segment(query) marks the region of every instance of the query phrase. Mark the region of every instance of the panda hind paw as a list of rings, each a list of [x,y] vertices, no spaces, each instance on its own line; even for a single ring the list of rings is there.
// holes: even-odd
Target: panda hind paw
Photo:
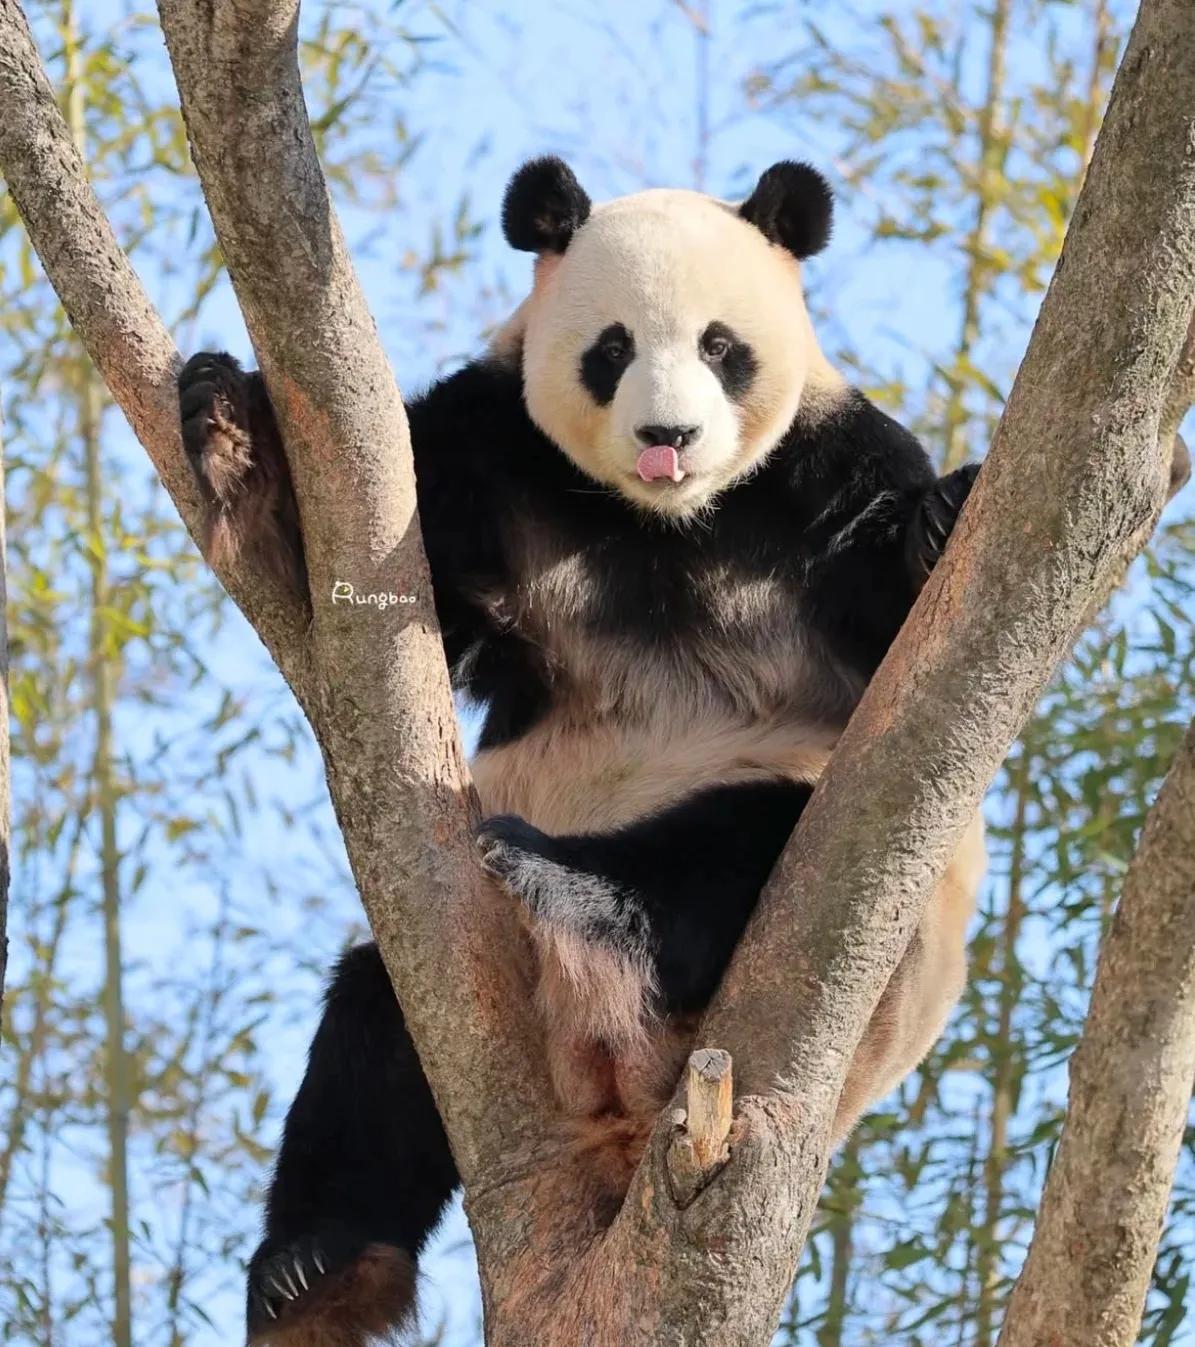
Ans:
[[[365,1347],[366,1342],[393,1341],[396,1333],[411,1320],[415,1302],[416,1264],[412,1254],[395,1244],[370,1239],[361,1231],[336,1221],[295,1238],[266,1238],[253,1256],[248,1269],[246,1320],[248,1347],[276,1347],[283,1343],[296,1347],[300,1343],[338,1344],[342,1347]]]
[[[359,1250],[332,1247],[315,1236],[304,1236],[283,1242],[264,1241],[249,1264],[247,1283],[247,1324],[251,1339],[303,1313],[307,1305],[317,1294],[325,1279],[338,1273],[351,1262]]]

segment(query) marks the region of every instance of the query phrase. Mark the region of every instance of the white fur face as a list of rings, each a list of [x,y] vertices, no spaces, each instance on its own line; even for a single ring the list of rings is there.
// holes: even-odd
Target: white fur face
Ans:
[[[695,192],[653,189],[596,207],[562,252],[540,256],[533,293],[520,311],[525,399],[534,422],[588,475],[652,510],[680,517],[697,511],[727,484],[758,466],[790,426],[802,400],[839,383],[817,348],[804,301],[799,263],[789,251],[769,241],[728,204]],[[643,455],[654,444],[656,457]]]

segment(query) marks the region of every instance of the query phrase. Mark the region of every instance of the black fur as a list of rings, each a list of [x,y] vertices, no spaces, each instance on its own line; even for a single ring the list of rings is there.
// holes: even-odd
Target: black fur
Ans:
[[[832,191],[823,176],[808,164],[782,160],[765,171],[749,198],[740,207],[740,216],[758,228],[771,242],[781,245],[799,259],[804,259],[821,251],[828,243],[832,229],[833,203]]]
[[[409,405],[422,529],[454,685],[486,708],[482,747],[517,740],[547,714],[559,692],[560,673],[533,634],[520,632],[511,605],[525,579],[519,569],[528,537],[559,549],[581,576],[581,610],[568,619],[650,656],[689,657],[718,625],[716,601],[727,578],[764,585],[800,618],[803,648],[792,657],[819,665],[820,703],[807,711],[840,727],[887,650],[946,539],[974,475],[971,469],[938,482],[918,441],[856,391],[843,396],[829,414],[800,417],[759,471],[729,487],[699,525],[688,527],[642,510],[586,478],[530,421],[517,368],[490,360],[467,366]],[[278,1276],[297,1259],[310,1282],[317,1251],[329,1277],[374,1244],[417,1256],[457,1180],[445,1135],[375,947],[366,945],[346,957],[337,971],[301,1089],[289,1113],[269,1200],[265,1238],[250,1267],[249,1314],[253,1331],[267,1329],[269,1312],[294,1313],[293,1278],[278,1301]],[[699,1011],[710,999],[771,868],[807,800],[810,788],[787,780],[705,788],[623,829],[603,835],[549,837],[519,819],[489,820],[480,837],[486,861],[537,914],[649,960],[665,1012]],[[254,424],[253,451],[281,454],[276,430]],[[222,376],[221,399],[236,407],[246,375]],[[206,423],[202,399],[186,384],[183,403],[197,423]],[[200,474],[211,459],[200,437],[191,450]]]
[[[324,1284],[345,1273],[370,1245],[390,1245],[416,1257],[439,1221],[459,1179],[440,1119],[376,945],[353,948],[340,960],[326,996],[324,1014],[310,1049],[308,1069],[289,1111],[267,1203],[264,1238],[248,1266],[247,1323],[251,1340],[320,1295]]]
[[[563,253],[573,234],[587,221],[592,203],[567,164],[555,157],[544,157],[529,162],[517,171],[506,188],[502,209],[502,224],[504,235],[511,247],[522,251]]]
[[[245,373],[235,358],[223,353],[200,353],[187,361],[179,375],[180,412],[183,444],[207,507],[204,552],[215,567],[236,562],[243,547],[251,550],[253,563],[273,572],[284,582],[302,590],[306,584],[306,571],[296,502],[290,472],[261,373]]]
[[[927,576],[936,562],[952,531],[960,511],[968,496],[979,470],[979,465],[967,464],[943,477],[922,500],[908,532],[907,553],[909,564],[915,574]]]

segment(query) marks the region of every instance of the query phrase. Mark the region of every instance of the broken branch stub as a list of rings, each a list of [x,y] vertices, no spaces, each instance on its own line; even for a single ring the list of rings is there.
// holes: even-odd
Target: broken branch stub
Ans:
[[[686,1109],[676,1113],[678,1128],[666,1152],[669,1175],[678,1205],[687,1205],[724,1165],[729,1157],[727,1140],[733,1119],[732,1061],[729,1053],[718,1049],[702,1048],[693,1052],[688,1059],[685,1082]]]

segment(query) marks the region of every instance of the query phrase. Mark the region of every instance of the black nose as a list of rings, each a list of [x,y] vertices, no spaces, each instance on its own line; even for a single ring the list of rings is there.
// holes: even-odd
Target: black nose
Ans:
[[[699,437],[701,427],[689,425],[661,425],[653,424],[636,427],[636,436],[646,445],[668,445],[680,450],[689,445]]]

